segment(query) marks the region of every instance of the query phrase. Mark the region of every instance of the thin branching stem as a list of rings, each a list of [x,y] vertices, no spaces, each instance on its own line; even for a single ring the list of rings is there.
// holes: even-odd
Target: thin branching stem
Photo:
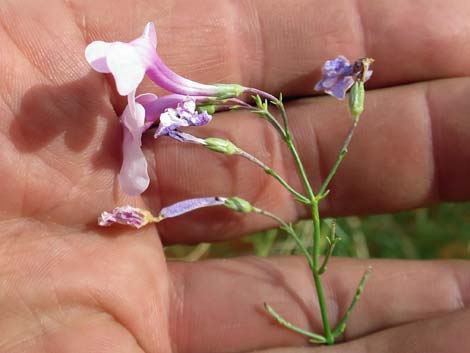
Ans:
[[[245,151],[241,150],[237,154],[247,159],[262,168],[265,172],[267,174],[273,177],[291,193],[295,198],[301,202],[306,204],[310,204],[310,199],[306,197],[296,190],[275,171],[269,167],[264,163],[255,157]]]
[[[255,208],[253,212],[263,215],[272,219],[279,223],[282,229],[286,231],[294,240],[299,248],[302,252],[307,260],[309,266],[313,271],[313,262],[310,254],[293,228],[279,217],[272,213],[263,209]]]
[[[346,155],[348,151],[349,146],[355,131],[359,121],[359,117],[353,119],[353,123],[345,140],[341,149],[338,157],[334,165],[330,171],[321,188],[318,195],[323,195],[326,191],[331,181],[335,175],[339,167]]]
[[[372,272],[372,268],[370,266],[365,272],[360,281],[353,299],[351,303],[343,317],[340,321],[337,326],[333,332],[334,337],[336,337],[342,334],[345,330],[348,319],[359,299],[363,291],[368,278]]]

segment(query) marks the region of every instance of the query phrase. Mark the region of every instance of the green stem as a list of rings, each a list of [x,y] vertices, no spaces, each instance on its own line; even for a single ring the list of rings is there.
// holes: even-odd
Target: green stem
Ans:
[[[321,281],[320,266],[320,245],[321,227],[319,211],[319,200],[316,198],[307,176],[305,169],[291,137],[287,123],[287,115],[283,104],[280,99],[277,104],[285,121],[286,136],[285,140],[292,154],[311,202],[311,212],[314,225],[313,244],[313,267],[312,272],[321,314],[324,331],[325,335],[326,343],[330,345],[334,343],[334,337],[331,331],[331,326],[329,321],[327,307],[324,293]]]
[[[319,195],[323,195],[326,191],[332,179],[336,173],[339,167],[346,155],[348,151],[349,145],[353,136],[359,121],[359,116],[354,118],[353,124],[350,129],[348,134],[344,142],[338,157],[334,165],[329,174],[325,180],[319,192]]]
[[[282,96],[280,97],[281,98],[274,103],[279,107],[283,121],[284,127],[286,134],[286,138],[291,139],[289,126],[288,123],[287,113],[285,109],[284,105],[282,101]]]
[[[354,297],[351,303],[343,317],[333,332],[333,336],[336,337],[342,334],[345,330],[347,321],[355,306],[360,298],[367,280],[372,271],[372,267],[369,267],[364,274],[361,279],[358,286]]]
[[[276,172],[261,161],[255,157],[245,151],[241,150],[237,154],[245,158],[254,163],[263,169],[265,173],[273,177],[301,202],[306,204],[310,204],[310,199],[306,197],[297,191],[291,186]]]
[[[298,333],[306,336],[309,337],[312,342],[317,343],[326,343],[326,339],[322,336],[302,329],[292,324],[279,315],[273,308],[266,303],[264,303],[264,306],[266,310],[271,316],[275,318],[277,322],[288,329]]]
[[[282,137],[284,139],[286,138],[287,132],[280,124],[278,120],[272,115],[272,113],[267,110],[263,110],[259,109],[253,112],[264,116],[276,129]]]
[[[323,261],[323,263],[319,269],[319,273],[322,274],[326,272],[327,266],[337,244],[340,238],[336,238],[336,223],[334,220],[331,225],[330,236],[328,237],[329,245],[328,250]]]
[[[293,238],[299,248],[302,252],[306,258],[309,266],[313,270],[314,268],[312,259],[308,251],[305,247],[293,228],[279,217],[268,211],[257,208],[254,208],[254,212],[261,214],[274,220],[279,223],[284,230]]]
[[[322,320],[324,328],[326,341],[327,344],[330,345],[334,344],[335,338],[332,334],[328,316],[327,307],[322,285],[321,281],[320,264],[320,241],[321,229],[319,211],[319,205],[317,200],[314,197],[312,200],[312,216],[314,223],[313,263],[314,267],[313,276],[320,308]]]

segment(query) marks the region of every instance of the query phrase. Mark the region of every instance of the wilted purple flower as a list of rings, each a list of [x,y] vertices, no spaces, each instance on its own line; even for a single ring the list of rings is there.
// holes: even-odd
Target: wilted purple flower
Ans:
[[[157,39],[155,28],[153,23],[148,23],[145,28],[144,33],[139,37],[127,43],[119,42],[111,42],[95,41],[88,45],[85,51],[85,55],[88,62],[94,70],[103,73],[111,73],[115,79],[119,94],[124,96],[135,90],[143,79],[145,74],[158,85],[171,92],[187,95],[218,96],[237,96],[242,93],[245,88],[238,85],[208,85],[195,82],[182,77],[171,70],[166,66],[156,52]]]
[[[216,197],[195,198],[178,202],[162,209],[157,217],[153,216],[149,211],[129,206],[117,207],[111,212],[103,212],[98,219],[99,226],[109,226],[116,223],[132,226],[136,228],[140,228],[150,223],[156,223],[168,218],[176,217],[201,208],[217,206],[224,206],[235,211],[245,213],[260,211],[254,207],[247,201],[238,197]]]
[[[138,195],[146,190],[150,182],[147,170],[147,163],[143,152],[141,148],[142,143],[141,141],[143,133],[155,124],[159,123],[159,131],[157,128],[157,133],[171,137],[180,141],[204,144],[203,140],[182,132],[176,130],[177,127],[184,126],[201,125],[210,121],[211,116],[204,112],[199,114],[196,110],[196,104],[194,99],[184,96],[175,94],[164,96],[159,98],[155,95],[151,94],[145,94],[134,97],[134,90],[128,96],[128,105],[121,116],[121,122],[123,126],[123,161],[118,178],[120,185],[124,192],[130,195]],[[176,116],[176,120],[167,119],[170,114]]]
[[[162,219],[176,217],[181,215],[195,210],[201,208],[207,207],[224,205],[227,199],[223,197],[208,197],[206,198],[197,198],[185,200],[164,208],[160,212],[158,218]]]
[[[346,93],[352,86],[359,76],[362,75],[362,59],[357,60],[352,66],[349,61],[343,56],[339,56],[335,59],[326,61],[322,68],[323,77],[315,86],[315,90],[322,91],[335,97],[338,99],[344,99]],[[372,71],[367,69],[366,73],[364,74],[365,80],[368,80],[372,74]]]
[[[156,221],[155,217],[148,211],[137,208],[130,206],[122,206],[114,209],[110,212],[103,212],[98,219],[98,224],[101,226],[110,226],[115,223],[132,226],[138,229],[152,222]]]
[[[155,133],[155,138],[162,136],[169,136],[178,139],[177,134],[173,134],[179,127],[196,126],[204,125],[211,121],[212,117],[205,111],[199,113],[196,108],[196,102],[192,97],[188,97],[180,103],[178,103],[176,109],[172,108],[168,108],[160,115],[160,119],[158,127]]]

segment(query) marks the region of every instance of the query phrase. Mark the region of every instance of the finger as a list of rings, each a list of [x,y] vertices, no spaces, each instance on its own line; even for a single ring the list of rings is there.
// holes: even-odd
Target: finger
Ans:
[[[377,59],[376,73],[373,84],[379,87],[400,83],[469,74],[470,65],[466,58],[470,55],[469,36],[470,4],[459,0],[448,1],[436,0],[426,3],[404,0],[398,2],[357,1],[297,0],[286,6],[284,1],[276,0],[224,2],[213,0],[198,1],[197,6],[191,6],[188,1],[154,2],[150,5],[147,1],[112,7],[104,3],[100,9],[92,1],[86,9],[87,27],[92,39],[99,39],[98,35],[106,32],[106,38],[116,40],[116,35],[129,37],[139,32],[147,20],[155,20],[159,30],[159,51],[174,69],[193,79],[206,82],[233,81],[275,92],[282,91],[287,95],[311,95],[314,81],[318,79],[320,67],[325,60],[343,54],[351,58],[367,55]],[[107,17],[115,20],[107,23],[100,20]]]
[[[173,69],[192,79],[205,82],[235,82],[272,91],[283,91],[285,95],[300,95],[311,94],[314,81],[318,79],[320,67],[325,60],[341,54],[354,58],[366,55],[377,58],[376,75],[371,83],[379,87],[401,83],[470,74],[470,64],[466,58],[470,55],[469,36],[470,4],[460,0],[435,0],[426,2],[403,0],[397,2],[357,1],[296,0],[287,6],[281,0],[222,2],[215,0],[198,1],[196,7],[188,0],[164,1],[150,1],[146,0],[119,2],[82,0],[69,3],[54,1],[46,10],[33,1],[17,3],[11,2],[2,6],[2,22],[9,31],[24,36],[26,19],[39,18],[56,20],[61,17],[71,24],[65,33],[75,33],[71,37],[80,49],[93,40],[121,41],[130,40],[140,34],[147,20],[156,22],[159,35],[159,52]],[[40,57],[44,54],[42,42],[28,41],[30,56]],[[63,29],[59,27],[49,29],[60,38],[64,35]],[[50,70],[63,71],[64,66],[50,64]],[[143,90],[148,91],[151,86],[145,86]],[[60,10],[64,16],[58,16]]]
[[[170,330],[178,353],[243,352],[269,348],[303,346],[307,344],[307,339],[276,324],[263,308],[263,303],[267,302],[287,320],[301,328],[321,333],[321,320],[311,274],[304,260],[300,258],[243,258],[230,260],[214,260],[195,263],[168,263],[173,285],[171,304]],[[331,322],[334,326],[346,310],[355,292],[355,288],[367,265],[372,265],[374,270],[360,300],[351,316],[343,339],[348,341],[378,331],[462,309],[470,300],[468,288],[469,266],[464,262],[419,262],[401,261],[334,259],[324,279],[325,294]]]
[[[368,91],[366,109],[345,161],[330,186],[331,193],[322,203],[324,215],[332,216],[357,214],[391,212],[419,207],[439,201],[456,201],[468,199],[470,192],[468,181],[470,153],[467,142],[470,137],[468,113],[470,106],[467,96],[470,86],[469,79],[452,79],[380,90]],[[259,207],[267,209],[290,221],[307,215],[307,208],[298,205],[280,185],[257,167],[238,157],[220,155],[204,150],[199,146],[182,145],[173,141],[148,139],[147,146],[152,148],[154,156],[149,155],[153,182],[145,198],[153,210],[185,198],[215,195],[244,197]],[[308,99],[292,103],[287,107],[295,140],[315,190],[319,188],[336,159],[351,123],[346,105],[325,97]],[[278,171],[299,191],[304,191],[294,163],[283,143],[265,121],[247,113],[231,113],[220,115],[204,130],[191,130],[195,135],[228,138]],[[214,209],[195,212],[176,219],[163,221],[157,226],[166,242],[197,242],[229,238],[275,225],[257,215],[234,214],[226,209]]]
[[[352,353],[365,353],[373,351],[375,353],[390,353],[394,352],[407,353],[414,353],[419,352],[434,353],[443,352],[454,353],[467,352],[469,343],[468,336],[468,326],[470,322],[470,310],[466,310],[450,314],[434,319],[401,326],[388,330],[380,332],[356,341],[332,347],[327,347],[279,348],[257,351],[259,353],[339,353],[343,352]]]

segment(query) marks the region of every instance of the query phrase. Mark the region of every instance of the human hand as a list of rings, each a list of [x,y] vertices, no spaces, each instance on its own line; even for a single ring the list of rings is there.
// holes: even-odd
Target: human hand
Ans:
[[[239,195],[292,221],[305,214],[275,182],[245,162],[161,139],[144,141],[152,180],[150,189],[140,198],[128,199],[115,183],[121,160],[120,151],[121,132],[117,118],[125,103],[115,92],[112,80],[91,71],[84,58],[84,46],[94,40],[129,40],[139,33],[146,21],[155,21],[159,32],[159,53],[175,71],[202,82],[224,81],[259,87],[292,98],[288,105],[294,135],[312,180],[319,185],[325,169],[333,163],[350,122],[346,107],[326,97],[311,97],[312,88],[324,60],[342,54],[352,58],[368,55],[376,59],[374,78],[368,84],[367,106],[350,153],[330,188],[334,191],[322,204],[327,215],[396,211],[437,202],[469,199],[468,130],[470,53],[470,6],[463,1],[428,1],[362,2],[357,8],[349,2],[296,1],[287,9],[285,3],[199,1],[196,7],[188,1],[135,2],[49,1],[47,5],[33,1],[0,2],[2,54],[0,58],[1,79],[0,226],[1,241],[0,352],[159,352],[245,352],[260,349],[292,352],[306,340],[278,327],[261,308],[264,301],[274,304],[282,314],[300,326],[318,331],[320,321],[313,303],[310,274],[302,258],[267,259],[247,258],[190,264],[165,262],[160,238],[166,243],[193,243],[235,237],[273,225],[255,216],[240,216],[224,210],[210,209],[160,223],[157,228],[134,231],[96,228],[96,218],[102,211],[127,203],[153,210],[185,198],[224,194]],[[301,348],[297,350],[368,351],[434,352],[461,352],[467,341],[469,266],[465,263],[435,263],[333,260],[325,280],[333,321],[343,313],[362,270],[371,263],[376,269],[346,331],[347,344],[335,347]],[[301,181],[294,179],[292,162],[268,125],[250,115],[236,112],[219,114],[212,124],[199,130],[200,135],[224,135],[286,175],[299,190]]]

